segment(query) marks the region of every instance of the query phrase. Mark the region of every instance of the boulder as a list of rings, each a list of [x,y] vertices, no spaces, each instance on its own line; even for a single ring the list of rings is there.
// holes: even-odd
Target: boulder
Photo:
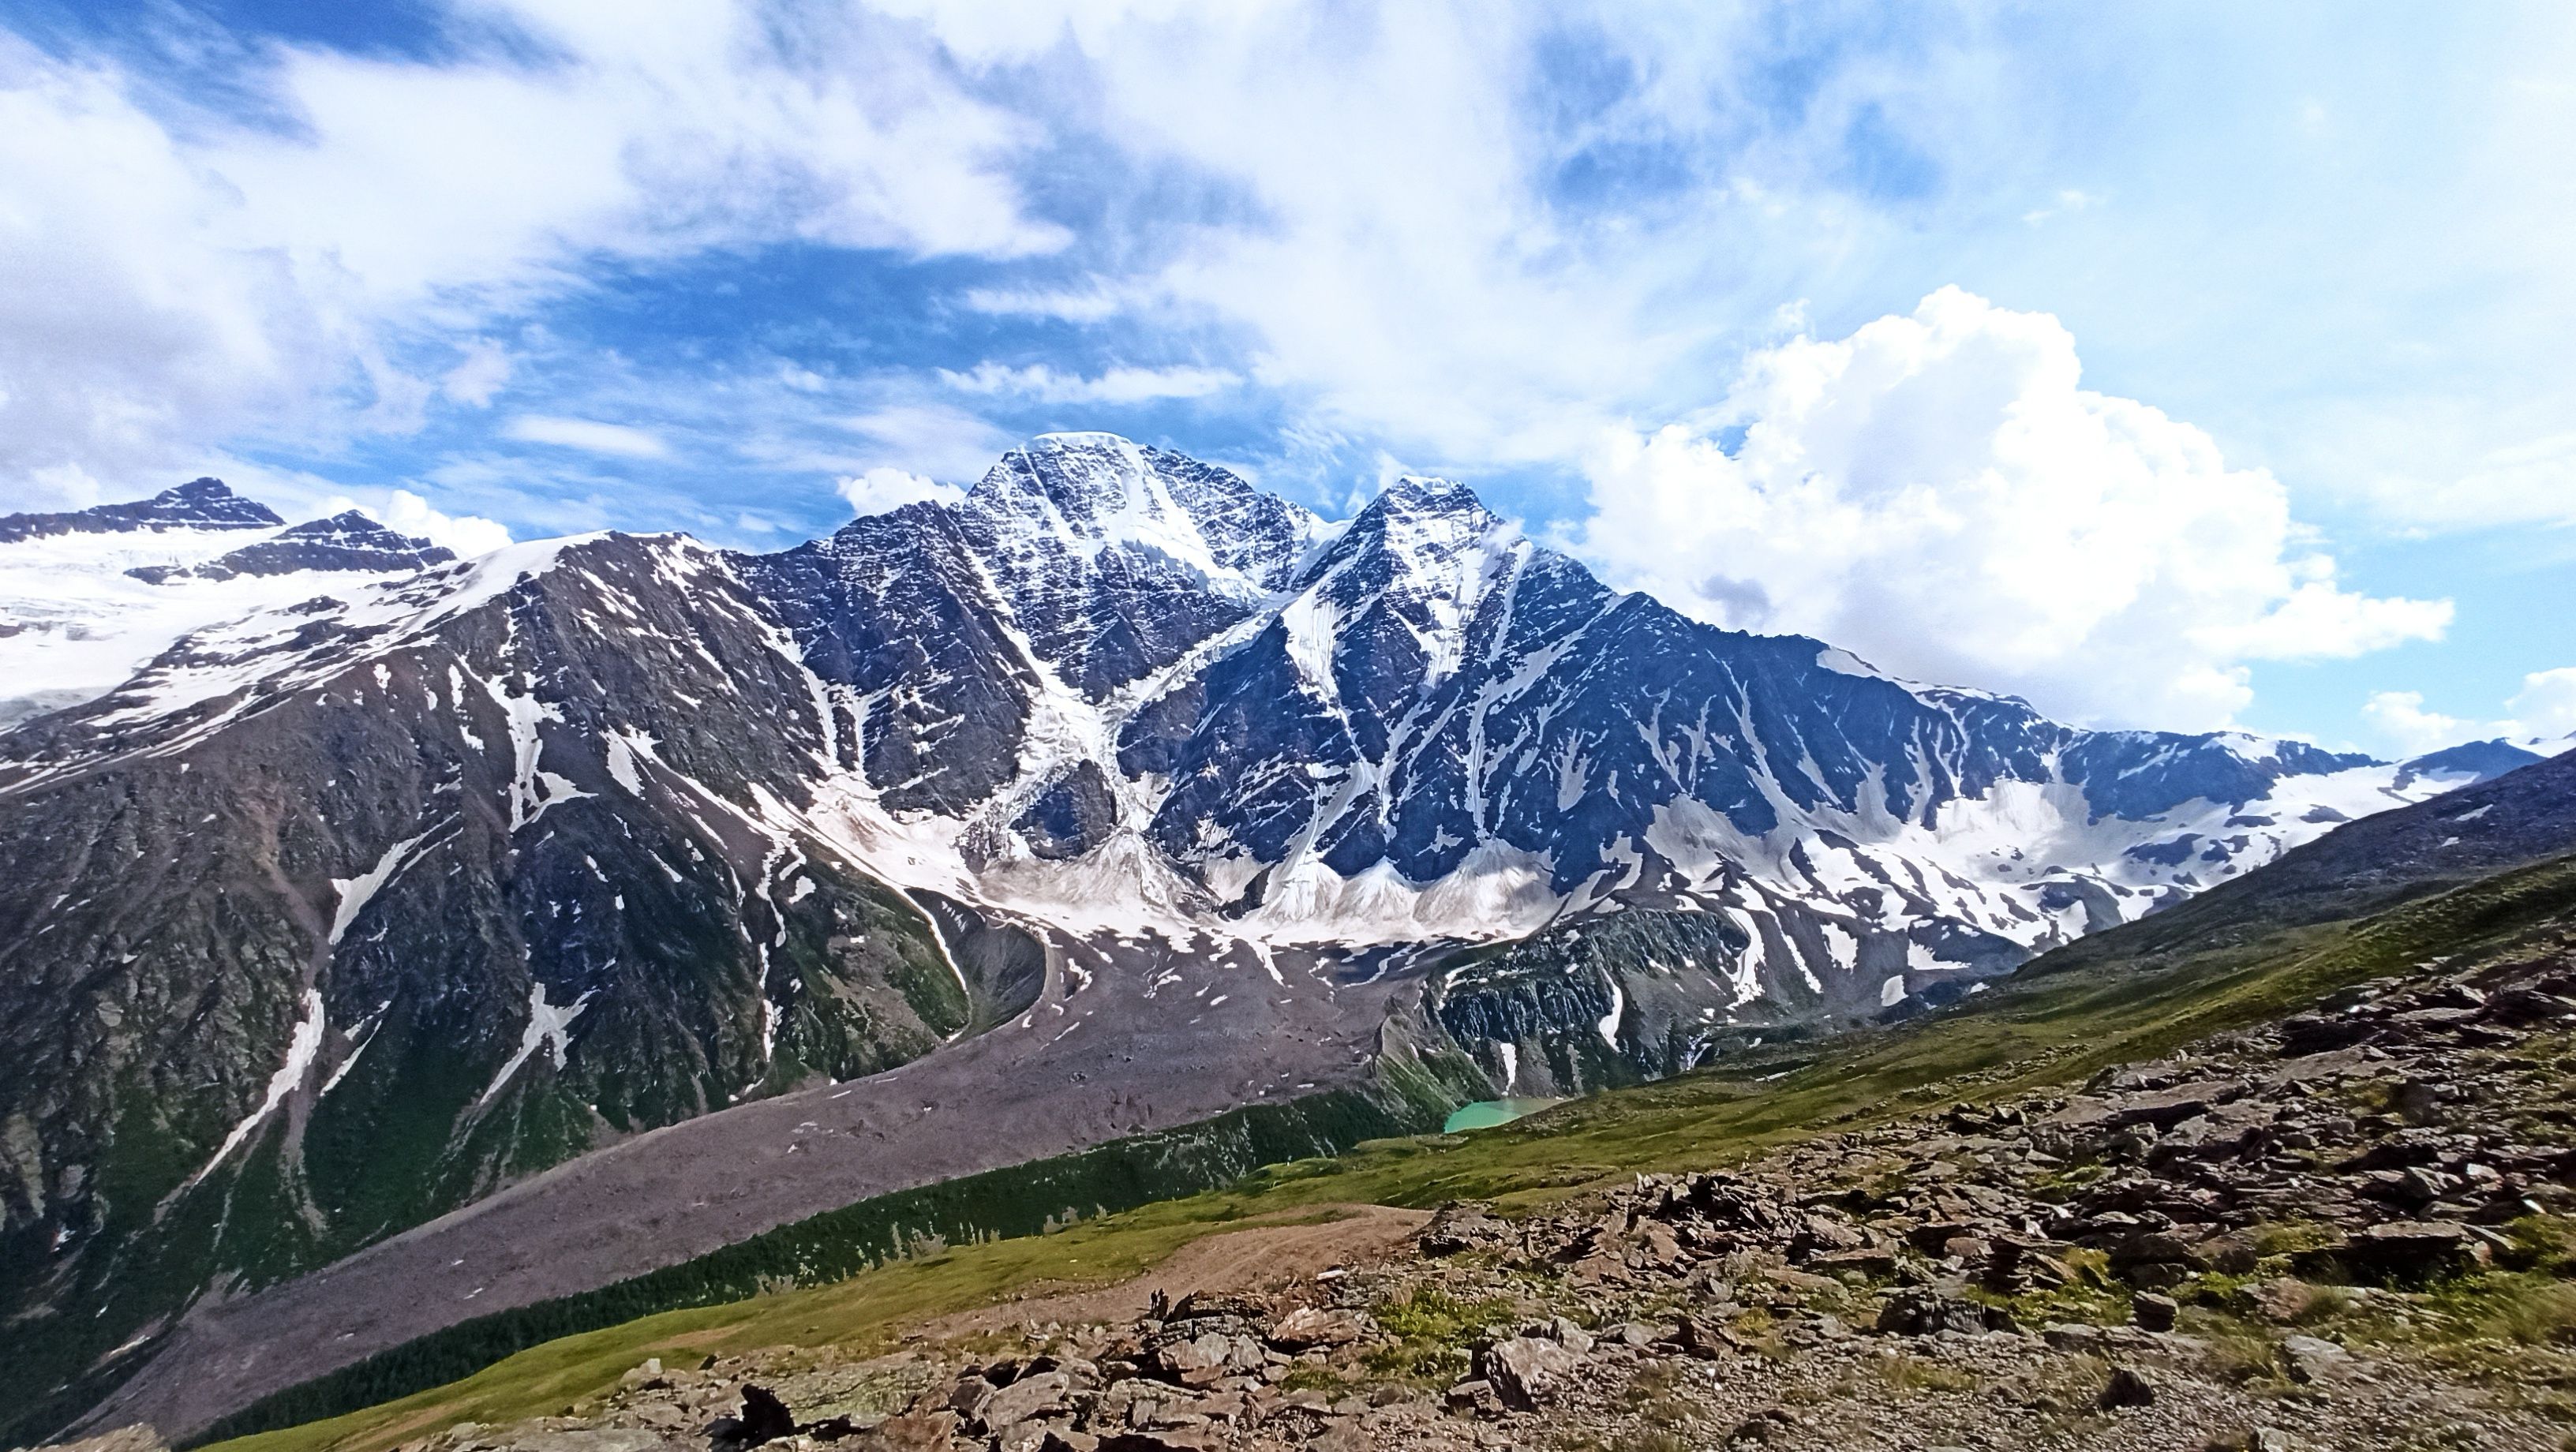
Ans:
[[[983,1422],[985,1410],[999,1390],[980,1374],[969,1374],[960,1378],[946,1404],[967,1424]]]
[[[982,1409],[981,1420],[989,1427],[1004,1428],[1069,1411],[1072,1380],[1065,1372],[1054,1371],[1024,1377],[996,1391]]]
[[[1924,1336],[1948,1333],[1981,1334],[1990,1329],[2008,1329],[2011,1323],[2009,1315],[1959,1296],[1924,1287],[1907,1287],[1894,1292],[1882,1305],[1873,1329],[1883,1334]]]
[[[1309,1307],[1290,1312],[1269,1327],[1266,1338],[1271,1345],[1290,1352],[1347,1345],[1362,1339],[1372,1329],[1368,1319],[1363,1313]]]
[[[890,1417],[866,1433],[861,1445],[869,1452],[949,1452],[959,1428],[959,1420],[951,1410],[940,1409]]]
[[[2128,1367],[2115,1367],[2097,1400],[2097,1405],[2105,1411],[2151,1405],[2155,1399],[2154,1387],[2138,1372]]]
[[[783,1401],[768,1389],[747,1383],[742,1389],[742,1406],[732,1440],[737,1447],[752,1447],[794,1435],[796,1430],[793,1418]]]
[[[1701,1359],[1715,1359],[1725,1351],[1737,1347],[1737,1339],[1723,1327],[1711,1321],[1685,1315],[1680,1321],[1672,1339],[1683,1353]]]
[[[2282,1363],[2293,1381],[2308,1383],[2329,1379],[2350,1366],[2350,1354],[2338,1344],[2314,1336],[2295,1335],[2285,1338],[2281,1345]]]
[[[2378,1031],[2379,1025],[2370,1019],[2351,1015],[2302,1014],[2284,1020],[2279,1027],[2282,1057],[2299,1058],[2330,1052],[2364,1042]]]
[[[1477,1247],[1501,1242],[1507,1234],[1507,1228],[1488,1214],[1484,1206],[1470,1202],[1448,1202],[1437,1208],[1431,1221],[1417,1237],[1417,1247],[1423,1255],[1436,1258],[1458,1254]]]
[[[1478,1355],[1478,1371],[1507,1406],[1527,1411],[1554,1397],[1581,1365],[1580,1357],[1557,1341],[1523,1336],[1500,1341]]]

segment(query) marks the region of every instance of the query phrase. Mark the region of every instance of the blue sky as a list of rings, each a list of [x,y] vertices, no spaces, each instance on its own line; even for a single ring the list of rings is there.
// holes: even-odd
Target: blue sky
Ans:
[[[1159,0],[857,6],[511,0],[385,5],[0,2],[0,501],[53,506],[132,496],[209,469],[289,506],[346,497],[463,544],[592,528],[684,528],[729,545],[778,548],[869,508],[966,485],[1010,441],[1049,428],[1108,428],[1226,462],[1333,516],[1401,468],[1451,473],[1606,575],[1726,625],[1821,634],[1904,674],[2012,691],[2087,723],[2266,729],[2392,753],[2495,732],[2576,731],[2576,411],[2575,14],[2560,6],[1186,5]]]

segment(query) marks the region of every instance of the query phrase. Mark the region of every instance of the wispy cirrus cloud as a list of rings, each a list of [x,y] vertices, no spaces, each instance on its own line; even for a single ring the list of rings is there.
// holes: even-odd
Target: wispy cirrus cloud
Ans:
[[[1021,395],[1046,402],[1142,403],[1156,400],[1202,398],[1237,386],[1244,380],[1231,370],[1189,366],[1152,368],[1112,367],[1092,376],[1062,371],[1042,363],[1015,367],[987,361],[968,371],[938,370],[938,376],[951,387],[972,393]]]
[[[663,439],[649,429],[585,419],[523,414],[513,418],[502,432],[506,438],[631,459],[656,460],[668,457],[671,451]]]

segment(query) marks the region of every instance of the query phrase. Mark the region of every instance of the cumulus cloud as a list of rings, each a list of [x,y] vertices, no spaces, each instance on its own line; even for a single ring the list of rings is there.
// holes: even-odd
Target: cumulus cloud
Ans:
[[[2507,704],[2521,726],[2535,736],[2562,736],[2576,732],[2576,666],[2541,671],[2525,675],[2521,690]]]
[[[131,495],[191,452],[331,381],[347,351],[345,335],[281,251],[224,229],[236,210],[164,128],[135,107],[105,73],[58,63],[0,32],[0,220],[0,487],[35,504],[75,504]]]
[[[2423,693],[2412,691],[2385,691],[2372,694],[2361,709],[2365,720],[2405,755],[2419,755],[2490,734],[2475,722],[2425,709]]]
[[[426,537],[467,557],[482,555],[512,542],[508,529],[493,520],[471,515],[448,515],[430,506],[426,500],[406,489],[391,490],[380,516],[383,523],[404,533]]]
[[[2251,700],[2248,662],[2348,657],[2409,640],[2440,638],[2452,617],[2450,602],[2372,597],[2341,586],[2331,557],[2304,544],[2282,485],[2266,471],[2230,467],[2208,435],[2145,404],[2082,389],[2075,339],[2052,315],[2004,309],[1955,288],[1942,288],[1909,315],[1884,317],[1835,342],[1799,338],[1757,354],[1727,397],[1698,424],[1607,432],[1589,462],[1591,512],[1568,541],[1612,579],[1723,625],[1817,635],[1911,678],[2004,688],[2074,720],[2184,727],[2224,725]]]
[[[518,415],[503,430],[507,438],[568,448],[599,454],[643,460],[668,458],[669,448],[657,434],[638,427],[582,419],[539,415]]]
[[[1014,394],[1046,402],[1090,402],[1124,404],[1167,399],[1204,397],[1238,385],[1242,378],[1228,370],[1189,366],[1157,368],[1113,367],[1094,377],[1064,372],[1043,364],[1014,367],[988,361],[969,371],[937,370],[941,379],[952,387],[981,394]]]
[[[509,530],[493,520],[471,515],[451,515],[434,508],[424,497],[407,489],[395,488],[373,497],[357,497],[346,493],[331,495],[314,507],[315,514],[326,515],[357,508],[400,533],[426,538],[466,557],[479,556],[512,542]]]
[[[2526,673],[2518,692],[2503,704],[2508,715],[2495,719],[2459,717],[2428,709],[2422,692],[2393,690],[2372,693],[2362,707],[2362,715],[2384,741],[2411,755],[2474,740],[2505,739],[2539,749],[2554,749],[2576,733],[2576,666]]]
[[[866,516],[884,513],[913,502],[927,501],[952,503],[963,497],[963,490],[905,470],[880,466],[840,480],[835,489],[850,504],[857,515]]]
[[[896,403],[840,420],[841,426],[862,438],[873,458],[868,462],[932,476],[963,477],[980,476],[1001,452],[1019,441],[1016,437],[978,416],[944,404]]]

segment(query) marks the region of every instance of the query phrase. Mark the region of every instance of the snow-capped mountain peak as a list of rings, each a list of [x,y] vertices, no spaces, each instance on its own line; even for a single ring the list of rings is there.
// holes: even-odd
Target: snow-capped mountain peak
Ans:
[[[959,513],[986,526],[997,562],[1020,571],[1053,569],[1069,557],[1095,566],[1104,551],[1159,555],[1172,566],[1192,570],[1216,591],[1254,597],[1274,591],[1321,527],[1311,512],[1259,492],[1232,472],[1102,433],[1060,433],[1040,436],[1005,455],[969,493]]]
[[[164,491],[147,501],[97,506],[79,511],[0,516],[0,545],[52,535],[274,528],[286,522],[268,507],[234,493],[223,481],[212,477],[202,477]]]
[[[212,478],[199,478],[144,500],[71,512],[0,516],[0,683],[0,727],[104,694],[183,636],[216,623],[311,597],[346,581],[347,574],[400,575],[455,558],[432,542],[395,533],[359,511],[288,527],[281,515]]]

